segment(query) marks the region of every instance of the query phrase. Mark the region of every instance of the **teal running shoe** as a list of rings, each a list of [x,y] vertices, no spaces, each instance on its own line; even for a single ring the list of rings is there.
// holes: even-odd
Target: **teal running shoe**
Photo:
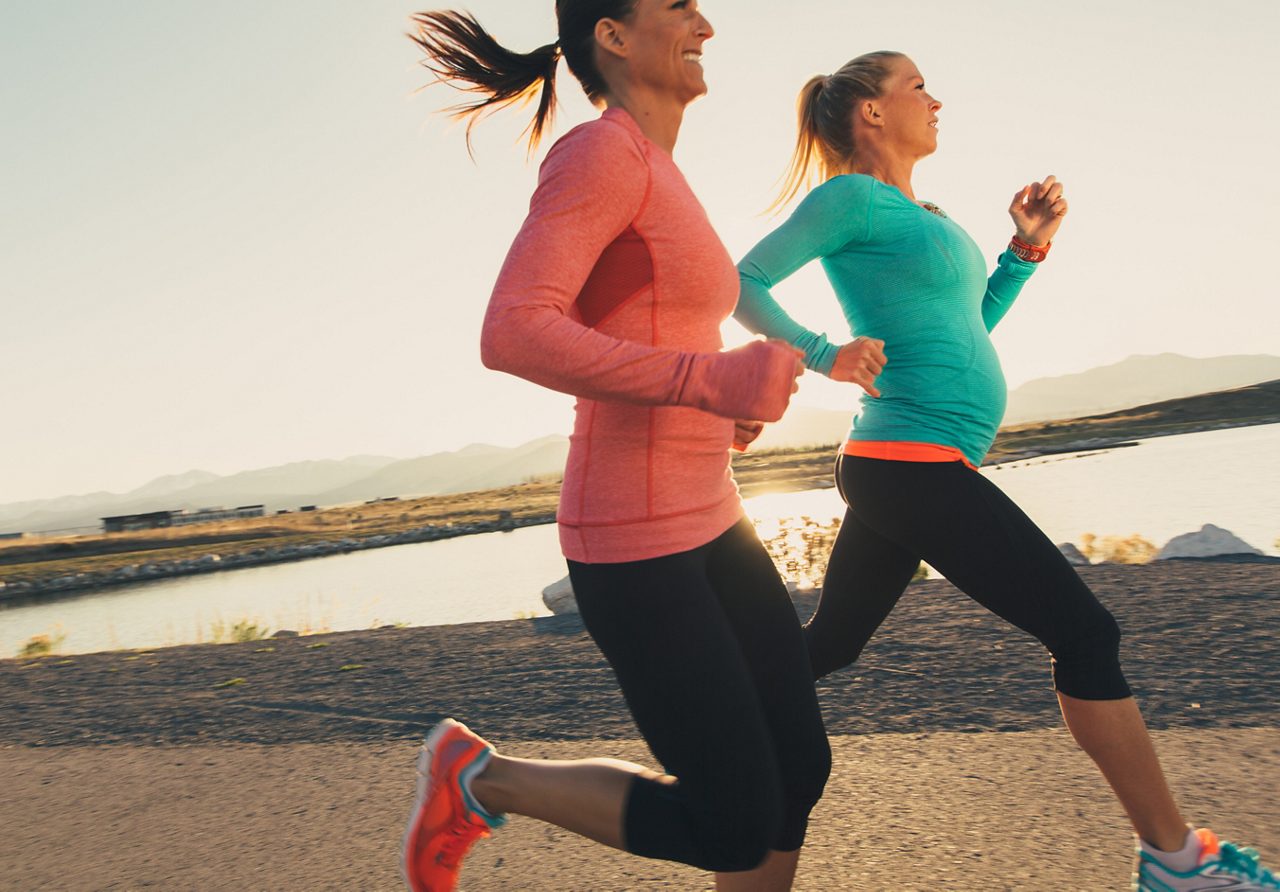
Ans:
[[[1190,871],[1182,872],[1171,869],[1139,845],[1137,867],[1132,888],[1136,892],[1215,892],[1222,889],[1231,892],[1267,892],[1280,889],[1280,879],[1261,865],[1259,855],[1255,850],[1220,841],[1210,829],[1198,829],[1196,834],[1201,844],[1201,852],[1198,865]]]

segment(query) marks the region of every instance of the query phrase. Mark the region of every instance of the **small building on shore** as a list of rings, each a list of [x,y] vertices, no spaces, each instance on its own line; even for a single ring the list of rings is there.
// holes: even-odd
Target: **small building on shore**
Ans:
[[[264,505],[259,504],[228,509],[224,508],[205,508],[190,513],[184,510],[161,511],[101,518],[104,533],[109,533],[156,529],[163,529],[179,526],[228,520],[254,518],[264,516]]]
[[[159,511],[138,514],[114,516],[102,518],[103,528],[103,533],[112,533],[151,529],[159,529],[171,527],[173,516],[182,512],[170,511]]]

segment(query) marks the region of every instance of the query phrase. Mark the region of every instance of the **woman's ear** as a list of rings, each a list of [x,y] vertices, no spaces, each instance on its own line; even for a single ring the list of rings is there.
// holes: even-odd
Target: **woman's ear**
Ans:
[[[859,103],[858,116],[866,126],[879,127],[884,126],[884,120],[880,113],[878,103],[874,100],[866,100]]]
[[[620,58],[626,58],[629,50],[623,25],[615,20],[604,17],[596,23],[594,35],[597,45],[602,51]]]

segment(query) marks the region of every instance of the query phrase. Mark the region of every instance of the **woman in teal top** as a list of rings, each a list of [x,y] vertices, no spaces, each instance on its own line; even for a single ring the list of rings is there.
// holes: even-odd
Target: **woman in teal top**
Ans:
[[[895,187],[860,172],[835,176],[811,192],[785,224],[755,247],[740,264],[741,289],[736,318],[751,330],[785,338],[805,350],[807,366],[830,376],[840,351],[824,335],[812,333],[788,318],[768,292],[771,286],[814,259],[821,260],[852,331],[873,333],[891,360],[876,382],[881,397],[865,396],[849,437],[852,441],[941,443],[958,449],[974,465],[980,465],[993,440],[1005,408],[1006,388],[998,359],[988,333],[1005,314],[1036,266],[1005,251],[989,280],[983,253],[963,229],[942,214],[930,212]]]
[[[807,366],[837,380],[858,383],[866,392],[837,465],[837,482],[848,509],[835,543],[817,610],[804,629],[816,678],[851,664],[899,598],[923,559],[975,600],[1044,643],[1053,658],[1054,681],[1065,720],[1078,743],[1095,760],[1125,808],[1140,839],[1135,888],[1172,892],[1205,888],[1280,889],[1251,853],[1217,841],[1208,830],[1190,831],[1170,793],[1144,723],[1119,666],[1119,627],[1049,539],[991,482],[977,472],[1003,416],[1007,389],[990,336],[1044,256],[1068,209],[1061,185],[1052,177],[1018,190],[1009,209],[1017,233],[989,277],[981,249],[939,207],[916,199],[910,180],[915,163],[936,150],[939,103],[928,94],[916,65],[899,53],[873,53],[854,60],[829,77],[814,77],[800,94],[800,138],[780,204],[809,184],[814,167],[822,179],[785,223],[759,243],[740,263],[741,295],[735,317],[752,331],[788,341],[805,352]],[[771,296],[770,288],[815,258],[823,265],[856,340],[838,347],[789,317]]]

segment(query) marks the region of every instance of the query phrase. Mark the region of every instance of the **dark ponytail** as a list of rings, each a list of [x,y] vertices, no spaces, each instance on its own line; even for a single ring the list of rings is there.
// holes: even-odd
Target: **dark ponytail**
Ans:
[[[553,122],[556,104],[555,81],[558,62],[562,55],[592,102],[599,105],[608,89],[595,60],[595,26],[604,17],[626,22],[634,12],[636,0],[556,0],[560,40],[527,53],[518,53],[501,46],[470,14],[453,11],[424,12],[412,15],[417,31],[408,35],[426,54],[421,63],[441,81],[467,93],[479,94],[481,98],[449,108],[450,115],[467,121],[466,141],[470,153],[472,127],[490,113],[514,105],[525,105],[538,95],[537,112],[525,131],[531,153]]]
[[[487,33],[473,17],[465,13],[443,11],[419,13],[411,16],[418,29],[410,37],[425,53],[421,64],[436,75],[437,81],[447,83],[465,92],[481,94],[481,98],[448,108],[452,117],[467,120],[466,137],[468,151],[471,152],[471,133],[476,123],[493,112],[517,104],[524,105],[531,101],[541,85],[536,114],[527,129],[530,151],[534,150],[553,119],[556,105],[554,86],[560,51],[556,43],[522,54],[506,49]]]

